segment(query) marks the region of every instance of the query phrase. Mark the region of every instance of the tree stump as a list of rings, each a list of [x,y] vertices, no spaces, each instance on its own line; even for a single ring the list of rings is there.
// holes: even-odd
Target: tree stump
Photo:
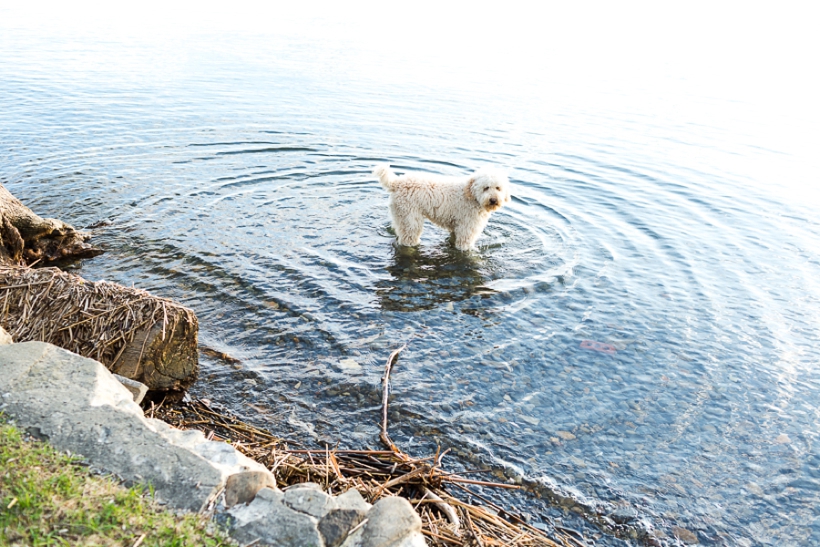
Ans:
[[[89,282],[78,276],[54,268],[0,267],[0,325],[10,333],[16,342],[44,341],[100,362],[113,372],[145,384],[152,391],[183,392],[193,384],[198,374],[197,334],[198,322],[193,311],[170,300],[157,297],[145,291],[108,282]]]
[[[93,283],[54,268],[32,269],[24,266],[35,263],[96,256],[104,252],[87,243],[90,236],[59,220],[40,217],[14,197],[0,183],[0,326],[6,329],[17,342],[44,341],[100,362],[113,372],[145,384],[152,391],[183,392],[196,380],[198,373],[197,337],[198,323],[194,312],[174,302],[154,296],[144,291],[105,282]]]

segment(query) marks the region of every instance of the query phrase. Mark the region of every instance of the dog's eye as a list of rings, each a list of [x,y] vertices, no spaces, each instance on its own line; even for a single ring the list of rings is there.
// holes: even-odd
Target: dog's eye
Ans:
[[[484,190],[484,191],[488,191],[489,189],[489,187],[485,187]]]
[[[496,187],[496,190],[500,191],[500,187]]]

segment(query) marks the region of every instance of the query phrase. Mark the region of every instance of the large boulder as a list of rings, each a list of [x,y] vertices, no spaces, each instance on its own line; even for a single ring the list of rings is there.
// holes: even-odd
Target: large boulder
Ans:
[[[37,437],[48,441],[57,448],[81,455],[94,467],[119,476],[128,483],[152,484],[157,499],[175,508],[200,512],[217,496],[231,475],[250,472],[267,473],[266,485],[275,481],[263,466],[247,458],[225,443],[206,440],[201,432],[177,430],[158,420],[147,419],[129,391],[100,363],[43,342],[27,342],[0,346],[0,409],[12,418],[20,428]]]

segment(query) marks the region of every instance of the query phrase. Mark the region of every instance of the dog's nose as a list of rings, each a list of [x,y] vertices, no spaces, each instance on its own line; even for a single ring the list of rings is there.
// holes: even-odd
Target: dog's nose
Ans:
[[[498,200],[494,197],[490,199],[489,202],[492,205],[496,205],[498,204]]]

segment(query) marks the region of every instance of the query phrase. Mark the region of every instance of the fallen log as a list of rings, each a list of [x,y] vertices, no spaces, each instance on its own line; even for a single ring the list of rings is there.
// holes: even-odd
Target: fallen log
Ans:
[[[102,250],[89,244],[90,234],[76,230],[73,226],[59,220],[40,217],[14,197],[4,186],[0,183],[0,264],[12,265],[19,264],[31,264],[42,261],[46,263],[64,259],[88,258],[102,254]]]
[[[157,297],[143,290],[103,281],[91,282],[55,268],[33,268],[12,266],[0,266],[0,324],[17,342],[44,341],[100,362],[113,372],[145,384],[150,390],[181,393],[192,385],[198,374],[197,334],[198,322],[193,311],[170,300]]]

